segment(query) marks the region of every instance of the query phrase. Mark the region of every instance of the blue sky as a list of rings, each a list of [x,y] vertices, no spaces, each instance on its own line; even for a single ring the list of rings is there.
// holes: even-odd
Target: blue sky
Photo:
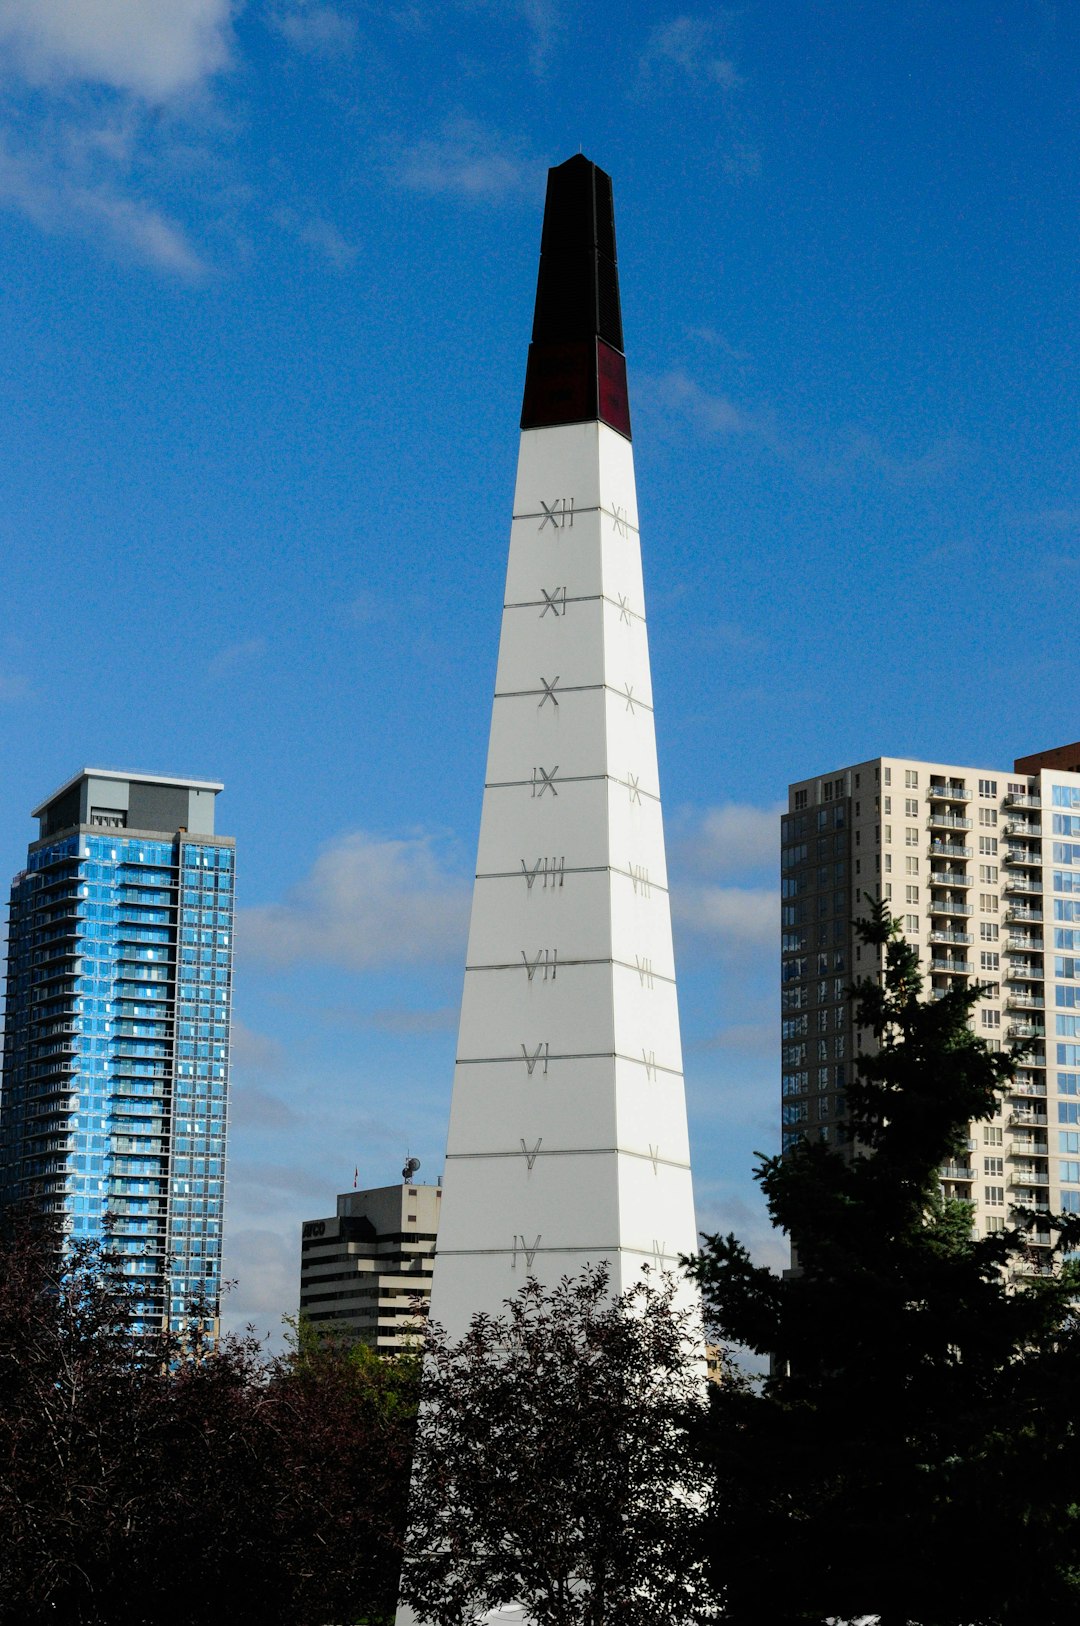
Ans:
[[[614,177],[661,764],[672,860],[688,1086],[701,1223],[738,1229],[772,1258],[749,1166],[776,1143],[775,818],[787,781],[883,751],[990,764],[1080,735],[1073,679],[1080,484],[1075,388],[1080,11],[1043,1],[761,0],[725,10],[544,0],[447,0],[437,7],[325,0],[0,0],[0,583],[0,855],[13,873],[32,833],[28,808],[85,762],[224,779],[218,826],[238,838],[240,902],[227,1271],[239,1278],[230,1317],[274,1330],[297,1296],[299,1220],[328,1211],[336,1190],[394,1180],[407,1148],[440,1172],[545,174],[580,146]]]

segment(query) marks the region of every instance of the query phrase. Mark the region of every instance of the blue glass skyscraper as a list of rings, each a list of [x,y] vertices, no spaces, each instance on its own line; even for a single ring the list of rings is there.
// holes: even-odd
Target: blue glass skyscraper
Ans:
[[[71,1239],[108,1237],[139,1289],[139,1329],[183,1326],[192,1303],[204,1300],[210,1326],[216,1327],[220,1291],[233,938],[234,841],[214,834],[214,806],[221,784],[84,769],[34,810],[40,832],[12,886],[0,1123],[0,1203],[31,1202],[54,1216]]]

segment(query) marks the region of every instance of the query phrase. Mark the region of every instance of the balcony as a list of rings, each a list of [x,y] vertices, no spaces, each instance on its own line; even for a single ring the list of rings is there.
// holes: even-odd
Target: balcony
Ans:
[[[947,943],[962,945],[971,945],[974,940],[973,935],[942,928],[937,928],[930,931],[929,936],[930,942],[934,944]]]
[[[972,878],[962,871],[931,869],[929,877],[929,885],[937,887],[945,887],[968,888],[973,884]]]
[[[1003,805],[1008,808],[1016,808],[1041,810],[1042,806],[1041,798],[1036,795],[1021,793],[1009,793],[1004,798]]]
[[[965,788],[963,784],[956,782],[931,784],[926,791],[926,799],[932,801],[943,801],[965,803],[971,799],[972,793]]]
[[[1022,820],[1010,820],[1003,827],[1004,834],[1009,836],[1028,837],[1035,839],[1042,837],[1043,831],[1041,823]]]
[[[1014,905],[1007,908],[1004,913],[1004,918],[1007,923],[1014,924],[1043,924],[1043,912],[1023,905]]]
[[[973,828],[973,820],[945,811],[931,809],[927,822],[928,828],[932,829],[969,830]]]
[[[927,905],[930,915],[941,915],[968,916],[974,913],[974,909],[972,905],[959,900],[951,899],[933,900]]]
[[[1035,848],[1020,848],[1015,847],[1006,849],[1002,860],[1006,865],[1042,868],[1042,856],[1041,849]]]
[[[1010,1157],[1044,1158],[1048,1157],[1048,1145],[1044,1142],[1038,1142],[1031,1137],[1017,1135],[1013,1140],[1009,1153]]]
[[[1008,1120],[1009,1126],[1014,1128],[1037,1127],[1046,1127],[1048,1123],[1047,1113],[1025,1108],[1011,1110]]]
[[[1042,881],[1018,875],[1007,875],[1002,878],[1002,891],[1007,893],[1020,894],[1041,895],[1044,889]]]
[[[1043,1039],[1046,1035],[1045,1023],[1032,1020],[1021,1020],[1011,1024],[1007,1029],[1007,1037],[1012,1040],[1020,1040]]]
[[[960,859],[970,859],[973,855],[973,849],[969,847],[935,839],[931,844],[930,851],[932,857],[938,857]]]
[[[1010,960],[1007,965],[1005,975],[1008,980],[1029,980],[1040,981],[1045,980],[1041,961],[1023,959],[1021,960]],[[1033,945],[1020,944],[1015,946],[1028,947]],[[1008,947],[1014,946],[1010,939]]]
[[[975,1169],[969,1166],[955,1165],[945,1165],[940,1170],[940,1177],[945,1180],[960,1181],[973,1181],[977,1178]]]
[[[1049,1185],[1049,1172],[1032,1167],[1027,1168],[1019,1168],[1011,1170],[1007,1178],[1008,1185],[1012,1187],[1022,1186]]]
[[[1024,993],[1022,994],[1009,994],[1005,1001],[1005,1008],[1011,1010],[1045,1010],[1045,998],[1041,995]]]
[[[1030,1097],[1047,1097],[1047,1086],[1044,1080],[1027,1071],[1019,1071],[1011,1086],[1012,1094]]]
[[[931,970],[951,974],[958,974],[967,975],[973,971],[973,963],[965,959],[932,958],[931,963]]]

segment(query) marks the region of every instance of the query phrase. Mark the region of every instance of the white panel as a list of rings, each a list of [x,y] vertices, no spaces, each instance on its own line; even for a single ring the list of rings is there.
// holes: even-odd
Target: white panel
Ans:
[[[564,959],[555,976],[545,983],[542,970],[536,970],[530,983],[524,965],[502,971],[466,970],[458,1048],[459,1058],[499,1057],[518,1054],[521,1042],[529,1042],[531,1036],[556,1038],[560,1051],[570,1055],[615,1050],[610,963],[570,965]]]
[[[543,885],[546,877],[536,876],[530,890],[520,869],[517,876],[477,882],[468,945],[469,965],[501,963],[511,958],[519,962],[523,946],[532,957],[535,943],[562,944],[573,948],[575,956],[587,958],[611,957],[610,907],[612,890],[607,870],[581,874],[562,872],[562,885]]]
[[[519,872],[522,858],[530,865],[545,855],[561,855],[571,865],[591,865],[607,863],[608,795],[605,779],[573,783],[555,783],[556,795],[546,792],[535,795],[530,784],[487,790],[481,816],[477,869],[480,873]],[[549,771],[558,764],[551,762],[541,765]]]

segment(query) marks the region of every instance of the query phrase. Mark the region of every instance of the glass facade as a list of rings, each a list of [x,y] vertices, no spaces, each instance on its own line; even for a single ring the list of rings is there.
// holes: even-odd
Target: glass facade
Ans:
[[[33,1200],[56,1215],[72,1239],[107,1236],[140,1286],[139,1330],[183,1325],[196,1304],[214,1330],[220,1293],[234,893],[234,848],[227,838],[191,835],[157,836],[83,826],[34,845],[12,887],[3,1084],[0,1102],[0,1201]]]

